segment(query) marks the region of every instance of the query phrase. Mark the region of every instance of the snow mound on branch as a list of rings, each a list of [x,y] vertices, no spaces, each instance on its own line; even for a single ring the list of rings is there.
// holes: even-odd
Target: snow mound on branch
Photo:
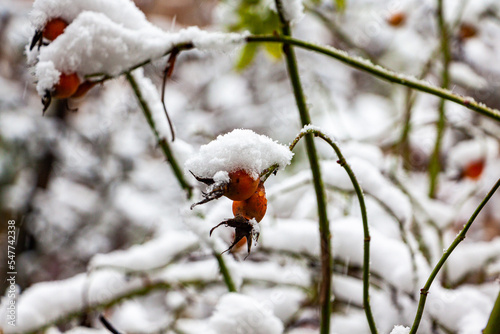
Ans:
[[[284,328],[282,322],[273,314],[271,310],[260,305],[257,301],[250,297],[235,293],[229,293],[222,297],[216,307],[216,309],[210,320],[210,326],[216,333],[237,334],[275,334],[282,333]]]
[[[90,261],[90,268],[94,269],[101,267],[120,267],[125,270],[134,271],[148,270],[157,269],[166,265],[178,255],[188,251],[192,248],[197,247],[198,243],[198,239],[192,232],[178,231],[172,231],[159,238],[155,239],[141,245],[136,245],[126,250],[119,250],[106,254],[98,254]]]
[[[61,17],[70,23],[63,33],[47,46],[38,51],[37,48],[27,52],[28,59],[36,59],[35,55],[39,52],[36,70],[38,82],[37,89],[39,94],[43,95],[46,90],[51,90],[59,77],[60,73],[77,73],[81,76],[92,74],[99,74],[111,76],[117,76],[145,62],[160,58],[178,44],[190,43],[199,50],[207,50],[230,51],[243,42],[246,34],[213,32],[203,31],[196,27],[191,27],[170,33],[162,30],[148,22],[143,13],[138,10],[133,3],[127,0],[112,0],[109,4],[104,1],[75,2],[64,0],[44,0],[35,2],[35,8],[31,14],[31,19],[34,26],[38,28],[42,27],[50,17]],[[48,76],[50,80],[44,78]]]
[[[259,176],[262,171],[271,166],[277,164],[279,168],[283,168],[290,164],[293,154],[286,146],[279,143],[266,136],[257,134],[251,130],[245,129],[237,129],[224,135],[219,135],[217,139],[201,147],[199,153],[185,162],[185,168],[200,177],[207,178],[212,178],[219,171],[231,172],[242,169],[248,173],[255,179]]]

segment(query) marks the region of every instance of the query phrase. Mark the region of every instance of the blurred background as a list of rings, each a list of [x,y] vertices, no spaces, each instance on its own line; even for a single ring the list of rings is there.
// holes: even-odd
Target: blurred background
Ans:
[[[188,200],[165,161],[126,81],[120,77],[95,87],[83,98],[54,102],[44,117],[31,68],[27,66],[24,52],[34,33],[28,17],[33,1],[24,0],[0,0],[0,235],[0,272],[6,272],[6,242],[7,220],[15,219],[19,231],[16,251],[17,283],[22,291],[39,282],[65,279],[86,271],[92,256],[144,243],[171,230],[185,229],[185,210],[201,193]],[[452,103],[445,103],[447,120],[439,159],[441,163],[438,189],[432,199],[428,195],[428,169],[435,142],[439,99],[382,81],[324,56],[297,49],[301,73],[313,122],[335,137],[348,157],[360,157],[367,161],[411,203],[412,211],[407,227],[419,245],[419,250],[431,265],[461,228],[489,189],[499,177],[499,123]],[[293,140],[301,127],[280,48],[270,45],[247,45],[238,51],[214,53],[191,51],[181,53],[166,89],[166,104],[179,137],[171,146],[181,164],[202,145],[235,128],[248,128],[286,144]],[[335,1],[305,0],[305,18],[292,27],[297,38],[341,48],[396,71],[420,77],[440,86],[443,69],[436,15],[436,1],[406,1],[346,0],[345,9],[339,9]],[[451,54],[450,89],[456,93],[473,97],[493,108],[500,108],[500,7],[497,1],[445,1]],[[141,0],[135,2],[153,23],[168,31],[192,25],[215,31],[250,31],[254,33],[271,33],[278,28],[276,14],[259,1],[173,0]],[[475,253],[481,264],[443,281],[443,286],[453,288],[466,284],[490,292],[500,270],[500,197],[497,193],[473,226],[467,242],[483,247]],[[276,219],[317,219],[313,188],[292,178],[309,168],[304,148],[299,146],[291,166],[268,180],[269,189],[292,181],[292,187],[282,193],[278,188],[270,198],[268,215],[261,225],[272,225]],[[382,201],[368,200],[370,221],[376,230],[401,242],[397,219],[383,211],[384,202],[398,201],[387,196]],[[353,194],[333,187],[328,192],[330,220],[360,215]],[[258,248],[246,261],[267,262],[292,261],[282,253],[260,252]],[[160,89],[166,58],[146,66],[145,72]],[[284,319],[288,329],[315,328],[314,315]],[[335,271],[359,278],[359,269],[338,260]],[[335,299],[335,311],[348,315],[351,301]],[[337,160],[328,146],[318,142],[321,159]],[[314,274],[319,264],[314,260],[299,263]],[[310,296],[303,294],[300,307],[308,310]],[[429,326],[436,333],[448,333],[444,325]],[[210,256],[210,252],[202,249],[195,256]],[[196,182],[186,174],[186,178],[197,188]],[[8,286],[2,278],[2,292]]]

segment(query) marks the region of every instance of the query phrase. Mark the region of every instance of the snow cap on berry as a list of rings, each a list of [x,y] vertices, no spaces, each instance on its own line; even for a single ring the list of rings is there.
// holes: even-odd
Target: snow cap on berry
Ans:
[[[224,135],[219,135],[215,140],[201,147],[199,153],[188,160],[185,164],[185,168],[200,177],[213,178],[218,172],[223,171],[230,173],[239,170],[244,170],[254,179],[258,178],[262,171],[271,166],[277,164],[281,169],[290,164],[293,154],[286,146],[279,143],[264,135],[260,135],[248,129],[236,129]]]

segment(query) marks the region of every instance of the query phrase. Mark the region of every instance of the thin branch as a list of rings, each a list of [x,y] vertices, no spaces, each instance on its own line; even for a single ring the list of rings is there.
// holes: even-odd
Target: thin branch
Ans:
[[[476,112],[500,122],[500,111],[489,107],[480,102],[475,101],[472,97],[467,97],[456,94],[449,90],[434,86],[422,80],[407,75],[401,74],[372,63],[371,61],[360,57],[354,57],[343,51],[330,46],[322,46],[293,38],[289,36],[277,35],[252,35],[245,38],[247,43],[264,42],[292,45],[305,49],[323,54],[336,59],[356,69],[370,73],[377,77],[387,81],[412,88],[456,103]],[[170,54],[174,49],[185,50],[190,50],[194,48],[193,43],[182,43],[174,46],[162,56]],[[85,78],[101,77],[100,81],[104,81],[114,78],[105,73],[95,73],[85,76]],[[119,75],[124,74],[151,63],[152,59],[149,59],[134,66]]]
[[[320,334],[328,334],[330,330],[331,300],[332,259],[331,248],[331,235],[327,213],[326,204],[326,195],[322,180],[318,157],[312,134],[305,136],[306,144],[306,149],[313,177],[314,188],[316,194],[319,223],[320,238],[321,260],[321,273],[320,290],[319,294],[320,298],[321,317],[320,326]],[[305,126],[311,123],[310,117],[303,91],[294,50],[290,44],[283,44],[283,51],[286,59],[287,67],[302,125]],[[277,10],[280,20],[282,33],[286,36],[291,36],[290,24],[285,18],[283,14],[283,4],[282,0],[275,0]]]
[[[192,197],[192,188],[190,184],[185,180],[183,173],[173,154],[169,145],[165,138],[161,138],[156,128],[156,126],[153,120],[151,111],[148,104],[144,99],[139,86],[137,82],[130,72],[126,72],[126,77],[130,84],[143,111],[147,121],[153,132],[156,138],[158,143],[171,167],[175,177],[176,177],[182,189],[186,191],[188,199]]]
[[[406,87],[405,98],[404,123],[400,138],[398,143],[399,149],[400,154],[403,159],[403,165],[409,167],[410,161],[410,145],[409,140],[411,129],[411,122],[412,110],[414,106],[416,99],[416,95],[413,89],[409,87]],[[432,54],[424,65],[418,77],[419,80],[423,80],[427,76],[431,70],[436,56],[438,55],[439,49],[437,49],[432,52]]]
[[[411,329],[409,334],[414,334],[416,333],[423,314],[424,309],[427,296],[430,288],[433,281],[448,258],[461,241],[465,239],[467,231],[468,231],[475,219],[491,197],[500,186],[500,178],[482,201],[463,228],[449,247],[444,253],[432,271],[430,275],[423,288],[421,289],[419,302],[416,315]]]
[[[441,154],[441,146],[446,124],[445,119],[445,100],[441,98],[439,105],[439,116],[436,128],[437,129],[434,149],[429,164],[429,179],[430,183],[429,190],[429,197],[434,198],[436,194],[438,182],[438,178],[441,168],[440,156]],[[447,90],[449,86],[449,67],[451,60],[451,56],[448,41],[448,31],[444,17],[444,8],[443,0],[438,0],[438,10],[437,12],[438,24],[441,37],[441,51],[443,59],[442,82],[442,87]]]
[[[488,107],[482,103],[476,101],[471,97],[466,97],[458,95],[448,90],[434,86],[426,82],[407,75],[400,74],[373,63],[368,60],[358,57],[349,56],[346,52],[329,46],[322,46],[296,39],[288,36],[274,35],[253,35],[246,38],[246,42],[270,42],[287,44],[299,47],[326,55],[336,59],[352,67],[369,73],[384,80],[412,88],[456,103],[497,121],[500,121],[500,111]]]
[[[354,173],[342,154],[339,148],[331,138],[317,129],[309,128],[301,131],[299,134],[294,140],[290,146],[290,150],[294,150],[293,149],[300,139],[308,134],[311,134],[324,140],[333,148],[339,159],[337,163],[346,170],[357,196],[360,206],[363,225],[364,239],[363,271],[363,305],[371,333],[377,333],[377,329],[375,323],[372,313],[369,301],[369,290],[370,282],[369,284],[370,270],[370,245],[371,237],[369,232],[369,228],[366,209],[363,192],[356,178]]]

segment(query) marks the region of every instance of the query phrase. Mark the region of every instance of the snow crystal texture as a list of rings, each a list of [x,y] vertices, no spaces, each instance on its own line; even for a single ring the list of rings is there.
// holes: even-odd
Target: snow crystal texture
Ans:
[[[186,169],[192,172],[199,177],[212,178],[217,172],[222,171],[231,172],[242,169],[247,171],[255,180],[264,169],[276,164],[282,169],[289,164],[292,158],[293,154],[285,145],[280,144],[266,136],[257,134],[251,130],[243,129],[236,129],[229,133],[217,137],[217,139],[201,147],[199,153],[185,162]]]

